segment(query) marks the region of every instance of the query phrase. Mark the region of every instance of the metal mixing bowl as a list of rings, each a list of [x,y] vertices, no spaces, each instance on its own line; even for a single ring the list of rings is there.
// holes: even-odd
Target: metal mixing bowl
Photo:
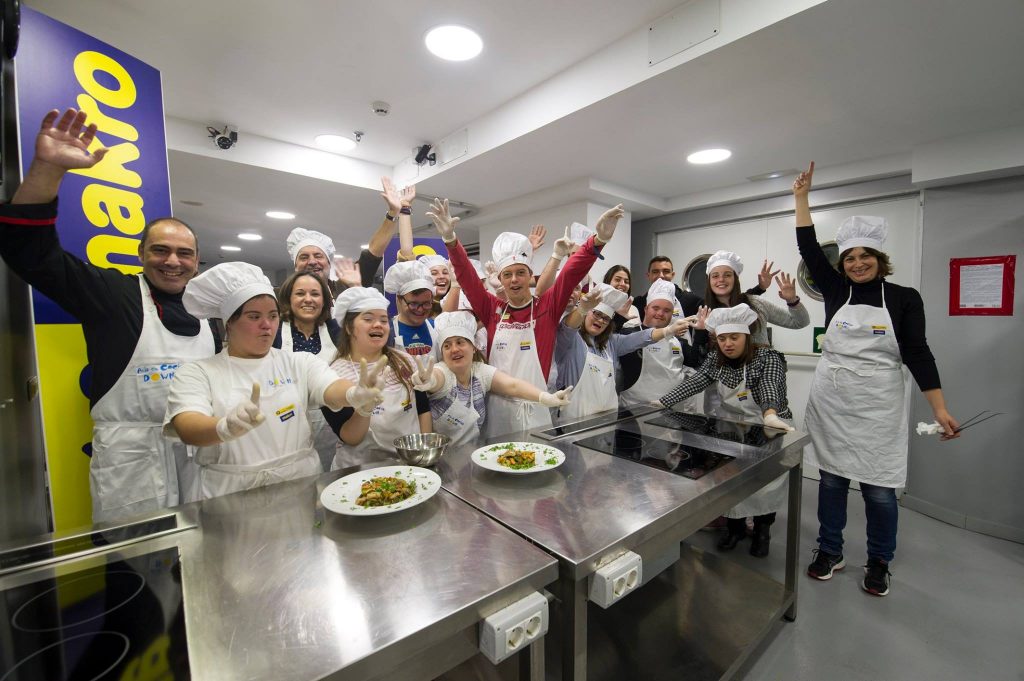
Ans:
[[[450,437],[436,433],[413,433],[396,438],[393,443],[401,460],[405,463],[411,465],[428,467],[433,465],[442,457],[451,441]]]

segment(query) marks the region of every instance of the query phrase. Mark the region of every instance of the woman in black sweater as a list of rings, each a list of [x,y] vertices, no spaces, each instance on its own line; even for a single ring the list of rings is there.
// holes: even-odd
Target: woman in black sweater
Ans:
[[[794,181],[798,248],[824,298],[827,320],[821,355],[812,384],[805,422],[815,448],[805,461],[820,468],[818,515],[820,527],[815,559],[808,568],[809,576],[825,581],[845,565],[842,550],[849,480],[858,481],[866,504],[868,561],[862,586],[870,595],[885,596],[890,588],[888,565],[895,553],[898,509],[894,488],[905,486],[908,439],[907,395],[910,383],[904,378],[903,365],[909,369],[944,430],[943,440],[955,438],[958,424],[946,409],[935,362],[926,341],[923,302],[917,290],[884,281],[892,271],[888,256],[881,249],[889,227],[883,217],[856,216],[843,221],[836,238],[840,251],[839,268],[833,270],[817,240],[811,219],[808,199],[814,163]]]

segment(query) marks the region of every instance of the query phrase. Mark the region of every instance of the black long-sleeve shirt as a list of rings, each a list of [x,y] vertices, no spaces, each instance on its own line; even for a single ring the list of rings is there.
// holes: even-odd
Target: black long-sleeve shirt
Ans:
[[[143,310],[138,277],[87,263],[61,248],[56,230],[57,204],[56,200],[47,204],[0,204],[0,255],[11,270],[82,323],[89,363],[92,369],[89,391],[90,406],[94,405],[112,388],[127,366],[138,342],[143,327]],[[170,332],[180,336],[194,337],[200,333],[201,322],[186,311],[181,301],[181,295],[162,292],[147,281],[163,325]],[[220,351],[220,340],[213,325],[216,351]]]
[[[903,362],[908,368],[922,391],[941,388],[939,375],[935,361],[926,340],[924,306],[918,290],[891,283],[880,278],[866,283],[852,283],[830,264],[818,241],[814,227],[797,227],[796,234],[799,251],[824,299],[827,328],[838,310],[847,303],[882,307],[882,294],[884,286],[885,306],[892,320],[893,328]]]

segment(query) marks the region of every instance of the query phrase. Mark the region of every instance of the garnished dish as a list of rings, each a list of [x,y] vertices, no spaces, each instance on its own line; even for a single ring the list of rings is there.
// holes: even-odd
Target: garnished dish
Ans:
[[[322,491],[320,499],[325,508],[336,513],[348,515],[380,515],[400,511],[422,503],[436,494],[441,486],[441,479],[434,471],[424,468],[405,465],[393,465],[356,472],[336,480]]]
[[[484,468],[501,472],[518,474],[539,472],[557,467],[565,460],[565,454],[559,450],[546,444],[527,442],[507,442],[492,444],[478,449],[470,456],[473,463]]]

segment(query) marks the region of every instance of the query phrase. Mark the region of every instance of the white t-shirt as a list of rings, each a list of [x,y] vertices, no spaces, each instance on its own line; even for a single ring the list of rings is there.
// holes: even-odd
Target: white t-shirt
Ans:
[[[287,454],[312,447],[312,437],[306,410],[323,406],[324,392],[338,377],[323,360],[309,353],[295,353],[272,348],[266,356],[257,359],[231,358],[226,350],[212,357],[185,364],[177,369],[171,388],[164,420],[164,431],[173,435],[172,418],[184,412],[195,412],[209,416],[223,417],[238,403],[250,397],[253,383],[259,383],[261,390],[259,403],[266,422],[245,435],[227,443],[197,448],[196,459],[199,464],[251,465],[276,459]]]

